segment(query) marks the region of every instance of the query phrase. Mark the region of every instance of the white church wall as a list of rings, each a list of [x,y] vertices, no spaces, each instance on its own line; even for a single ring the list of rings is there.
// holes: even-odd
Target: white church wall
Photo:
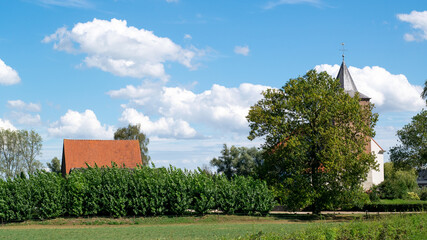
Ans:
[[[371,140],[371,150],[375,155],[375,160],[378,165],[378,170],[371,169],[368,174],[367,179],[367,180],[362,184],[364,189],[367,190],[373,186],[373,185],[377,185],[382,182],[384,181],[384,158],[383,154],[384,152],[376,142],[372,139]]]
[[[373,171],[373,175],[372,180],[373,184],[377,185],[378,184],[384,181],[384,152],[372,138],[371,141],[371,150],[376,156],[376,161],[379,166],[379,171]]]

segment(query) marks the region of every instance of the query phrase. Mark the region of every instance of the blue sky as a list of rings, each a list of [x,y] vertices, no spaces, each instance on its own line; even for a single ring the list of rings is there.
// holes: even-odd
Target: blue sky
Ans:
[[[280,88],[291,78],[297,77],[314,68],[335,76],[341,63],[341,42],[345,43],[345,60],[359,91],[371,97],[380,116],[376,129],[376,141],[386,150],[398,143],[395,133],[426,105],[420,97],[421,87],[427,77],[426,69],[427,35],[427,4],[422,1],[388,1],[277,0],[263,1],[117,0],[113,1],[85,0],[6,0],[0,2],[0,127],[16,129],[33,129],[43,136],[43,153],[40,160],[44,163],[61,156],[63,139],[112,139],[115,130],[128,124],[140,124],[150,139],[149,152],[156,166],[172,165],[192,169],[209,163],[210,159],[219,155],[223,143],[245,146],[258,146],[262,140],[247,141],[249,128],[245,118],[249,107],[260,99],[260,92],[267,88]]]

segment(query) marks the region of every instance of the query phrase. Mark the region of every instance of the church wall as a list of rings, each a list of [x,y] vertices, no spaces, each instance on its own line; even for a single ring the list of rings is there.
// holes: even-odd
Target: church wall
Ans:
[[[383,152],[385,152],[373,141],[375,140],[371,140],[371,147],[373,152],[376,156],[376,162],[379,166],[379,171],[373,171],[373,184],[377,184],[376,185],[384,181],[384,156]]]
[[[373,139],[371,139],[370,144],[369,144],[371,148],[373,154],[375,154],[375,160],[377,165],[378,163],[378,170],[371,169],[368,174],[367,179],[366,181],[362,183],[364,190],[366,190],[370,189],[373,185],[377,185],[384,181],[384,158],[383,153],[384,151],[375,143]]]

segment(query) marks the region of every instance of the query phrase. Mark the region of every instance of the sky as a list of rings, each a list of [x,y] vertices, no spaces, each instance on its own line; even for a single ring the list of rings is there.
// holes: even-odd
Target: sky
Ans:
[[[369,1],[307,0],[210,1],[180,0],[5,0],[0,2],[0,128],[35,130],[43,137],[42,155],[38,158],[43,164],[55,157],[62,157],[62,139],[113,139],[115,129],[138,123],[151,141],[147,148],[155,166],[173,166],[190,169],[209,165],[211,159],[220,155],[223,144],[251,147],[262,145],[262,139],[248,140],[249,127],[246,118],[249,108],[262,98],[261,92],[268,88],[280,88],[290,79],[302,76],[309,70],[326,71],[335,78],[345,53],[345,61],[359,91],[370,97],[379,116],[375,139],[385,151],[399,143],[395,132],[410,122],[412,117],[426,105],[419,95],[427,75],[427,3],[419,0],[396,1],[384,0]]]

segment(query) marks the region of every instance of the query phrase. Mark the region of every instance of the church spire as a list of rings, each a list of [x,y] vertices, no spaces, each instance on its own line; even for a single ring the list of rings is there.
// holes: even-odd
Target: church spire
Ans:
[[[346,65],[344,59],[339,70],[337,77],[340,81],[341,87],[342,88],[347,92],[358,92],[357,88],[354,82]]]
[[[340,82],[341,88],[352,97],[354,96],[356,92],[358,92],[357,88],[346,65],[344,59],[344,53],[343,56],[343,60],[337,76],[336,78],[340,80]],[[371,99],[367,96],[359,92],[359,95],[362,100],[368,100]]]

